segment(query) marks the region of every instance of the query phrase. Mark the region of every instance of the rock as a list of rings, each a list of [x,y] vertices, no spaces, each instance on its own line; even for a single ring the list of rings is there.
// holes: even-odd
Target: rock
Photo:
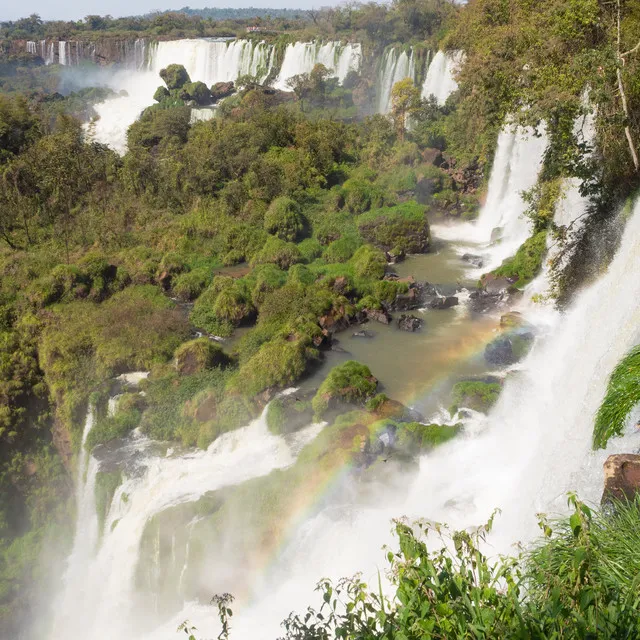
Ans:
[[[390,324],[392,317],[388,312],[383,309],[365,309],[364,312],[368,320],[372,320],[386,325]]]
[[[433,164],[438,166],[443,163],[443,158],[442,151],[436,148],[432,148],[426,147],[422,152],[423,161],[428,164]]]
[[[212,102],[216,102],[233,94],[235,90],[234,82],[219,82],[212,85],[211,90],[211,98]]]
[[[165,83],[170,91],[172,90],[181,89],[186,84],[191,82],[190,78],[184,66],[177,64],[170,64],[165,68],[160,70],[159,75]]]
[[[423,320],[413,315],[407,314],[402,314],[397,321],[397,325],[399,329],[406,331],[413,332],[418,331],[422,328],[423,324]]]
[[[372,338],[376,335],[375,334],[369,331],[365,330],[360,330],[353,332],[352,337],[363,338],[368,338],[368,339]]]
[[[636,454],[619,454],[609,456],[604,464],[604,489],[602,499],[603,504],[616,500],[633,500],[640,492],[640,455]]]
[[[343,295],[347,295],[351,288],[348,279],[344,276],[340,276],[335,278],[332,289],[336,293]]]
[[[500,294],[509,292],[513,284],[517,278],[497,277],[490,273],[483,276],[481,282],[485,291],[490,294]]]
[[[289,394],[277,396],[271,403],[268,408],[266,418],[267,424],[271,432],[277,434],[282,435],[294,432],[312,423],[314,416],[311,402],[317,391],[316,389],[304,392],[299,390]]]
[[[205,337],[195,339],[185,343],[176,349],[174,356],[174,362],[176,370],[180,375],[192,375],[216,367],[225,366],[229,363],[229,359],[219,344]]]
[[[404,261],[406,257],[406,253],[401,249],[392,249],[392,250],[385,252],[386,261],[390,264],[396,264]]]
[[[463,261],[468,263],[474,267],[481,268],[484,264],[484,259],[480,256],[468,253],[464,253],[461,258]]]
[[[419,308],[422,302],[418,295],[418,291],[414,288],[410,288],[406,294],[398,294],[394,302],[394,309],[401,311],[413,310]]]
[[[431,296],[425,301],[424,306],[430,309],[447,309],[452,307],[458,305],[459,299],[455,296],[443,296],[437,295],[435,296]]]
[[[520,327],[526,324],[524,318],[520,312],[513,311],[505,314],[501,316],[500,321],[500,326],[504,328],[515,328]]]
[[[534,337],[532,332],[519,330],[506,335],[500,336],[486,346],[484,355],[485,359],[488,363],[501,366],[514,364],[525,357],[528,353],[533,343]]]

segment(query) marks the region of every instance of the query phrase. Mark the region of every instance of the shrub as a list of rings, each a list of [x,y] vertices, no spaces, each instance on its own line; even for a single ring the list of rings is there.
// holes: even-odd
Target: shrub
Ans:
[[[372,210],[358,217],[357,222],[358,228],[362,236],[371,243],[385,250],[400,249],[409,253],[421,253],[428,250],[430,242],[430,231],[424,207],[415,202],[407,202],[393,207],[389,207]]]
[[[343,263],[348,261],[362,244],[362,239],[355,234],[347,234],[334,241],[327,247],[323,253],[323,260],[327,263]]]
[[[182,344],[176,351],[174,357],[176,369],[180,375],[191,375],[195,373],[200,373],[210,368],[225,366],[229,361],[228,357],[221,346],[215,342],[207,338],[198,338]]]
[[[355,361],[348,361],[333,368],[318,390],[312,401],[312,405],[315,415],[319,418],[329,409],[342,402],[364,404],[366,400],[374,395],[377,387],[377,380],[372,374],[368,367]]]
[[[307,238],[298,244],[298,248],[302,256],[304,262],[309,263],[322,255],[322,246],[319,241],[313,238]]]
[[[170,93],[168,89],[163,86],[159,86],[156,90],[154,94],[153,99],[158,102],[162,102],[164,100],[170,97]]]
[[[317,357],[317,352],[307,346],[306,341],[300,340],[289,341],[283,338],[276,338],[263,344],[241,367],[232,387],[246,397],[252,397],[267,389],[285,388],[300,379],[307,369],[309,360]]]
[[[293,200],[287,197],[278,197],[270,205],[265,215],[264,222],[264,228],[269,234],[274,235],[285,241],[291,242],[301,235],[304,229],[304,220],[301,214],[299,205]]]
[[[410,423],[400,423],[397,435],[397,447],[408,452],[413,453],[429,450],[448,441],[456,436],[460,431],[460,426],[453,426],[434,424],[424,424],[416,422]]]
[[[292,284],[306,286],[313,284],[315,282],[316,278],[315,274],[305,265],[301,264],[296,264],[289,269],[287,283]]]
[[[121,438],[127,435],[140,424],[142,413],[145,407],[145,402],[143,397],[139,394],[127,393],[118,399],[116,410],[113,416],[106,416],[98,418],[95,424],[87,436],[86,444],[86,448],[90,451],[99,444],[103,444],[115,439]]]
[[[188,82],[182,86],[180,97],[184,100],[193,100],[199,105],[208,105],[211,101],[211,93],[208,87],[202,81],[198,81],[194,82]]]
[[[251,263],[253,265],[271,263],[278,265],[282,269],[287,270],[294,264],[302,262],[302,256],[297,246],[290,242],[286,242],[275,236],[270,236],[265,243],[262,249],[252,258]]]
[[[384,275],[387,262],[383,252],[369,245],[364,245],[357,250],[349,262],[353,265],[355,276],[365,279],[381,279]]]
[[[206,288],[209,280],[208,274],[206,269],[195,269],[189,272],[178,275],[173,282],[173,293],[180,299],[186,301],[192,301],[199,297]]]

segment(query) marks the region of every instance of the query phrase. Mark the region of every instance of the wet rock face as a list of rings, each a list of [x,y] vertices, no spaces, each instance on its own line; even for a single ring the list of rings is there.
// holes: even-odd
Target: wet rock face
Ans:
[[[616,500],[633,500],[640,492],[640,455],[636,454],[619,454],[609,456],[604,464],[604,490],[602,498],[603,504]]]
[[[484,259],[480,256],[468,253],[462,255],[461,259],[465,262],[476,268],[481,268],[484,264]]]
[[[514,364],[522,359],[527,355],[533,344],[534,336],[532,332],[520,329],[498,337],[486,346],[484,355],[486,361],[490,364],[502,366]]]
[[[398,320],[397,323],[399,329],[410,332],[414,332],[418,331],[422,328],[423,324],[423,320],[411,314],[402,314]]]

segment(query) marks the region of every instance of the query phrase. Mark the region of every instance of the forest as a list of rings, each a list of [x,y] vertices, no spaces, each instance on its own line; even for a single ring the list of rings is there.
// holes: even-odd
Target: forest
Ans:
[[[77,22],[43,21],[37,16],[0,24],[0,486],[0,635],[13,638],[42,603],[41,587],[52,568],[41,560],[43,550],[70,551],[75,517],[75,472],[83,451],[104,450],[136,431],[168,447],[203,449],[259,417],[266,405],[270,433],[287,435],[293,421],[327,421],[330,426],[287,470],[249,491],[267,497],[255,509],[259,521],[287,481],[302,484],[312,461],[320,460],[319,479],[347,457],[357,467],[381,467],[375,446],[382,428],[398,437],[397,464],[416,465],[419,456],[459,435],[460,427],[405,419],[408,408],[382,392],[369,366],[350,360],[334,367],[316,391],[289,401],[278,395],[318,371],[341,331],[364,322],[389,324],[394,313],[416,310],[408,300],[429,294],[407,278],[390,277],[388,266],[433,249],[432,225],[473,222],[484,204],[501,128],[510,121],[549,138],[538,181],[524,196],[530,237],[506,260],[474,284],[481,293],[490,281],[506,277],[515,296],[541,272],[550,243],[561,248],[551,264],[554,303],[564,310],[613,258],[622,238],[616,212],[630,204],[640,184],[640,4],[627,0],[471,0],[463,6],[447,0],[394,0],[389,5],[352,3],[316,11],[245,13],[241,10],[181,11],[126,18],[89,15]],[[293,614],[283,624],[286,638],[639,638],[639,501],[616,501],[600,512],[570,495],[571,517],[551,522],[541,518],[542,539],[521,555],[493,561],[482,547],[493,521],[473,532],[451,532],[439,524],[395,522],[398,550],[388,550],[393,597],[358,579],[319,583],[322,606]],[[455,92],[441,105],[408,77],[393,84],[389,114],[375,113],[373,73],[351,71],[341,83],[323,63],[290,79],[285,92],[251,75],[237,78],[230,95],[221,98],[177,63],[163,69],[153,101],[128,130],[123,156],[91,136],[95,105],[116,94],[103,86],[62,91],[62,67],[16,50],[22,41],[129,38],[245,37],[248,25],[266,31],[256,37],[284,44],[315,39],[361,43],[367,57],[380,57],[388,45],[462,53]],[[619,435],[640,399],[640,369],[637,346],[615,371],[595,423],[594,448]],[[590,204],[584,223],[572,229],[553,220],[563,180],[577,179]],[[456,387],[451,403],[486,411],[503,386],[486,380]],[[118,473],[98,473],[96,503],[101,527],[123,477]],[[140,390],[125,390],[113,412],[107,408],[116,377],[134,371],[150,371]],[[576,137],[575,122],[595,112],[595,137],[591,146]],[[233,636],[230,597],[215,598],[225,638]],[[215,118],[194,122],[191,109],[216,102]],[[260,543],[260,521],[254,538],[239,542],[238,557]],[[95,407],[95,422],[85,442],[83,432],[88,407]],[[186,624],[181,631],[198,638],[207,634]],[[426,534],[442,541],[441,547],[424,544]]]

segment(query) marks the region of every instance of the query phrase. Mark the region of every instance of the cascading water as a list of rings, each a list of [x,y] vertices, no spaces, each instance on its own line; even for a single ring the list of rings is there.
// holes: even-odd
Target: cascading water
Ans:
[[[408,77],[415,80],[415,73],[414,54],[412,49],[408,53],[404,50],[399,52],[394,47],[387,50],[384,54],[378,75],[377,89],[378,101],[377,109],[379,113],[384,114],[389,113],[391,106],[391,94],[393,86],[399,81]]]
[[[76,526],[72,551],[69,557],[66,571],[63,578],[62,596],[57,610],[61,613],[55,620],[53,630],[53,637],[63,637],[75,624],[75,608],[82,606],[82,600],[91,595],[82,589],[71,591],[70,586],[83,584],[86,568],[94,556],[98,537],[98,523],[95,500],[95,487],[98,464],[96,459],[90,455],[87,462],[86,441],[94,423],[94,408],[90,406],[86,418],[78,460],[76,483],[76,503],[77,507]]]
[[[438,51],[429,65],[421,93],[423,98],[428,98],[434,96],[439,105],[443,105],[451,94],[456,90],[458,86],[454,76],[454,71],[459,64],[462,54],[458,52],[452,53],[446,53],[442,51]]]
[[[343,45],[339,42],[297,42],[287,45],[280,71],[274,87],[280,90],[289,90],[287,81],[297,75],[311,72],[316,64],[323,64],[342,83],[350,70],[359,71],[361,66],[362,53],[361,44],[351,44]]]
[[[58,46],[58,60],[60,65],[69,65],[68,47],[68,43],[65,41],[59,41]]]
[[[31,54],[37,55],[37,45],[35,41],[27,41],[27,52]]]
[[[152,449],[152,443],[140,434],[136,434],[120,453],[125,457],[129,451],[142,458],[135,475],[125,480],[115,493],[104,527],[100,546],[91,559],[86,557],[86,540],[76,537],[69,565],[74,567],[78,558],[85,558],[82,572],[69,572],[60,602],[56,609],[56,621],[52,640],[60,640],[55,630],[64,628],[64,637],[73,640],[102,640],[127,637],[138,622],[135,607],[135,575],[142,537],[149,520],[172,506],[193,502],[208,492],[239,483],[291,464],[293,460],[292,448],[283,438],[271,435],[266,427],[266,409],[262,416],[247,427],[220,436],[207,450],[160,457]],[[89,508],[79,510],[77,531],[84,531],[95,519],[95,504],[92,513]],[[305,437],[312,437],[318,432],[310,426]]]
[[[508,124],[500,132],[495,156],[488,187],[487,198],[476,222],[448,227],[434,224],[432,228],[436,236],[462,243],[462,251],[469,250],[469,244],[474,245],[472,251],[481,251],[485,257],[483,271],[488,272],[501,264],[503,260],[513,255],[530,234],[530,226],[524,215],[527,206],[522,197],[522,192],[529,190],[536,184],[547,145],[546,133],[537,134],[530,129]]]

